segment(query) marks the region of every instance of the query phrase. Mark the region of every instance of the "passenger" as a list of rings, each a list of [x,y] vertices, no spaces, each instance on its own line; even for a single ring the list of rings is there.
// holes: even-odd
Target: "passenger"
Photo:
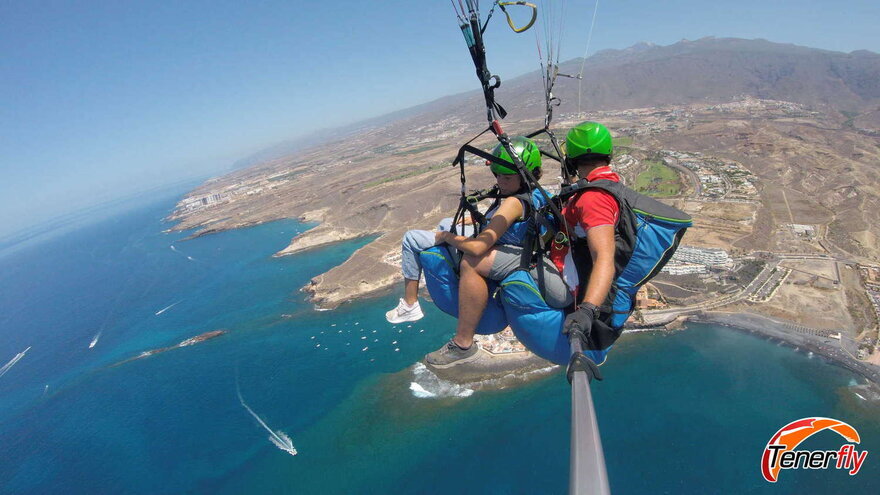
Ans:
[[[544,262],[544,299],[550,307],[562,308],[569,307],[577,300],[581,300],[579,308],[567,316],[563,328],[566,332],[578,330],[588,335],[601,305],[605,302],[615,274],[615,228],[619,215],[619,207],[612,194],[598,189],[589,189],[572,197],[563,205],[562,214],[571,230],[569,243],[552,243],[550,255],[552,263]],[[459,290],[459,320],[455,336],[442,349],[426,355],[426,362],[437,368],[447,368],[473,360],[478,352],[472,344],[475,330],[488,301],[487,279],[500,282],[519,267],[522,254],[522,245],[492,246],[483,249],[460,249],[466,253],[461,264],[461,276]],[[566,138],[566,172],[588,181],[605,179],[619,182],[619,176],[610,169],[613,148],[610,132],[603,125],[593,122],[584,122],[571,129]],[[586,243],[592,263],[588,273],[582,273],[586,278],[585,293],[580,292],[582,283],[569,246],[575,243]],[[538,280],[536,268],[532,268],[532,277]],[[437,238],[449,242],[445,235]]]
[[[475,239],[469,235],[473,232],[466,225],[464,235],[453,236],[446,225],[441,223],[441,231],[412,230],[407,231],[403,238],[401,254],[401,266],[404,278],[404,297],[399,300],[398,306],[386,313],[386,319],[391,323],[399,323],[419,320],[424,316],[418,301],[419,282],[422,270],[419,258],[420,252],[433,246],[445,242],[465,252],[483,253],[497,243],[504,244],[521,245],[525,235],[524,208],[522,201],[512,196],[528,191],[514,167],[505,167],[492,162],[490,168],[495,177],[500,194],[506,197],[485,214],[489,224]],[[529,171],[538,179],[541,175],[541,160],[540,151],[532,140],[522,137],[516,137],[511,140],[511,145]],[[506,151],[500,144],[493,150],[492,155],[514,164]],[[541,206],[545,203],[539,199]]]
[[[386,312],[386,321],[395,324],[420,320],[424,315],[421,309],[418,299],[419,284],[422,271],[419,254],[422,251],[436,245],[436,238],[435,231],[423,230],[409,230],[404,235],[401,248],[401,267],[404,278],[404,297],[400,299],[396,308]],[[464,227],[457,223],[456,227],[463,230],[462,235],[471,236],[474,232],[471,218],[467,218]],[[441,230],[451,230],[452,218],[446,218],[437,226]]]
[[[503,279],[502,273],[510,273],[520,265],[520,257],[512,253],[521,253],[529,227],[530,206],[517,195],[528,192],[528,185],[523,183],[515,168],[492,163],[491,168],[502,194],[509,196],[486,216],[491,218],[486,229],[475,238],[471,238],[442,231],[435,233],[435,244],[446,243],[462,252],[463,256],[460,266],[459,293],[459,318],[455,336],[439,349],[426,357],[428,363],[437,368],[444,368],[476,359],[479,349],[472,340],[488,299],[488,286],[486,278]],[[541,178],[540,151],[531,140],[521,137],[510,140],[513,148],[536,179]],[[544,265],[544,270],[556,273],[554,286],[556,297],[565,299],[568,292],[555,268],[548,260]],[[531,194],[531,204],[538,209],[547,204],[543,193],[535,189]],[[492,155],[514,164],[503,147],[498,144]],[[508,256],[495,256],[495,252],[512,254]]]

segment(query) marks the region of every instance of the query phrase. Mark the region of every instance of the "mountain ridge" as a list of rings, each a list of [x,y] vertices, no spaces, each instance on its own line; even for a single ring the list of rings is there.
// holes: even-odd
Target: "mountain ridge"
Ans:
[[[584,61],[584,77],[580,95],[587,111],[606,110],[708,101],[726,101],[742,96],[788,101],[852,112],[865,105],[880,108],[880,54],[867,50],[856,50],[849,53],[765,40],[706,36],[696,40],[684,40],[668,45],[642,41],[623,49],[606,49],[595,53]],[[241,169],[279,158],[312,145],[325,144],[336,139],[401,121],[411,121],[425,115],[450,115],[454,113],[473,116],[477,120],[484,115],[474,109],[483,107],[482,90],[475,89],[448,95],[342,126],[330,127],[279,143],[239,160],[232,168]],[[536,70],[514,76],[501,75],[504,82],[496,92],[497,100],[512,113],[521,112],[517,117],[537,118],[543,115],[544,106],[540,71]],[[558,78],[554,93],[567,104],[578,101],[578,82],[572,79]],[[578,57],[560,63],[560,73],[578,74],[584,58]],[[736,67],[753,73],[751,78],[736,77]],[[832,101],[835,94],[841,94],[839,101]],[[665,68],[657,64],[664,61],[670,66]],[[808,83],[798,81],[803,76]],[[821,88],[810,92],[807,88]]]
[[[844,54],[783,45],[760,40],[707,39],[661,47],[642,44],[622,55],[591,62],[583,80],[559,79],[555,93],[563,102],[555,111],[554,130],[558,132],[587,118],[601,121],[626,142],[614,164],[630,184],[654,161],[683,161],[725,184],[734,196],[722,202],[704,195],[711,187],[679,163],[681,190],[671,200],[693,215],[697,223],[687,237],[694,246],[725,248],[738,255],[798,248],[808,252],[877,263],[880,226],[875,215],[880,199],[877,165],[880,161],[880,84],[880,56],[872,53]],[[449,167],[460,145],[485,128],[485,104],[480,90],[442,98],[351,126],[353,135],[333,134],[332,141],[206,182],[183,199],[168,220],[181,221],[173,230],[198,229],[197,236],[288,217],[321,224],[295,238],[277,255],[288,255],[358,237],[375,238],[340,265],[315,277],[306,289],[317,306],[328,307],[384,290],[400,281],[399,267],[394,262],[405,229],[431,227],[455,210],[461,186],[458,171]],[[503,126],[512,136],[543,126],[544,98],[539,73],[531,72],[505,81],[495,94],[510,113]],[[481,163],[469,162],[468,187],[491,183],[491,175]],[[845,301],[836,299],[834,308],[848,308],[856,314],[865,307],[853,281]],[[791,225],[813,225],[818,235],[808,242],[793,235]],[[494,141],[488,132],[473,144],[488,149]],[[730,169],[749,175],[720,179]],[[585,107],[577,111],[579,85]],[[573,59],[562,65],[574,67],[581,59]],[[804,299],[802,287],[791,297]],[[556,173],[547,173],[546,180],[552,182]],[[850,321],[843,312],[834,318]],[[802,321],[813,326],[826,321]]]

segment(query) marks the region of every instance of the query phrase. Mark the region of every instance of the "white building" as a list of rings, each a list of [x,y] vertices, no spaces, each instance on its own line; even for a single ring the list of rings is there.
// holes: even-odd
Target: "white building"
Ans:
[[[814,226],[810,225],[798,224],[789,224],[794,234],[802,236],[815,236],[815,230]]]
[[[680,246],[675,253],[670,261],[685,264],[689,263],[710,266],[729,266],[733,263],[728,254],[725,250],[717,248],[704,248],[688,246]]]
[[[691,263],[681,263],[670,261],[660,272],[672,275],[704,274],[708,272],[708,266],[703,264]]]

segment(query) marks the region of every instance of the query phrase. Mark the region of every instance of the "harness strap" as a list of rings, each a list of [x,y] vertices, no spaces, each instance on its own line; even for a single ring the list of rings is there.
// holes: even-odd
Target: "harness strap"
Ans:
[[[487,108],[487,116],[489,121],[494,120],[495,113],[502,119],[506,117],[507,113],[505,109],[495,101],[494,92],[501,84],[501,79],[496,75],[492,75],[487,68],[486,61],[485,49],[482,37],[482,30],[478,14],[475,10],[470,10],[470,15],[468,20],[460,25],[475,67],[477,76],[481,83]]]
[[[458,209],[453,217],[452,226],[455,234],[455,227],[460,221],[462,225],[462,233],[464,230],[464,214],[466,210],[473,214],[473,210],[469,209],[466,200],[466,176],[464,168],[464,152],[472,149],[476,149],[469,144],[487,132],[491,130],[491,127],[487,127],[467,142],[459,151],[455,159],[452,163],[452,167],[459,165],[461,188],[460,192],[461,196]]]

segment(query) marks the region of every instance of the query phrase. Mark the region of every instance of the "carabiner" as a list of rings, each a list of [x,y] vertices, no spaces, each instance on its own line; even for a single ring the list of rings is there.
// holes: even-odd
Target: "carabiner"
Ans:
[[[513,1],[497,2],[497,4],[505,14],[509,25],[514,32],[521,33],[532,27],[536,20],[537,16],[537,5],[521,0],[519,1]],[[523,28],[517,28],[510,16],[505,7],[513,5],[519,5],[529,7],[532,9],[532,16],[530,21]]]

